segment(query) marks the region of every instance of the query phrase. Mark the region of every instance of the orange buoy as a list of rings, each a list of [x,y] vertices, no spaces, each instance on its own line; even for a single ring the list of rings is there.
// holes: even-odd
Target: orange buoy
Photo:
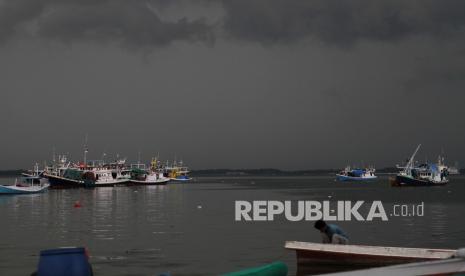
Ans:
[[[81,204],[80,201],[76,201],[74,204],[74,208],[79,208],[83,206]]]

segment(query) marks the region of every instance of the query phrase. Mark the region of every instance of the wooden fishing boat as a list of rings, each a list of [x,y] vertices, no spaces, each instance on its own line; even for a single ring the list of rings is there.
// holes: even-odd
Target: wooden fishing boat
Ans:
[[[297,257],[298,275],[302,275],[343,271],[390,265],[424,261],[439,260],[449,258],[455,254],[457,250],[393,247],[372,246],[358,245],[346,245],[326,244],[291,241],[285,243],[285,249],[295,250]]]
[[[361,270],[357,270],[348,272],[342,272],[327,274],[325,276],[385,276],[432,276],[430,275],[438,276],[465,275],[465,249],[460,249],[453,258],[443,260],[420,262],[399,265],[389,266],[378,268],[373,268]],[[462,251],[460,255],[459,251]]]

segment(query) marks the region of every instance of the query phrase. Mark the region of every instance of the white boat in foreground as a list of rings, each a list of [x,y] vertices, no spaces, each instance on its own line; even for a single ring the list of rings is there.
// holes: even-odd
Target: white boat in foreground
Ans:
[[[455,255],[456,250],[444,249],[411,248],[397,247],[372,246],[358,245],[343,245],[288,241],[285,245],[285,249],[295,250],[297,257],[298,275],[302,275],[343,271],[407,263],[424,261],[428,261],[446,259]]]
[[[465,249],[460,249],[452,258],[443,260],[420,262],[376,268],[346,272],[342,272],[331,274],[325,274],[323,275],[332,276],[429,276],[434,275],[436,276],[465,275]]]

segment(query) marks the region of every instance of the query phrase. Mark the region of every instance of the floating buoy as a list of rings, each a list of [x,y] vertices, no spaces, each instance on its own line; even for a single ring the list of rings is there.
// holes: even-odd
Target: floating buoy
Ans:
[[[81,201],[76,201],[74,204],[74,208],[81,208],[82,206],[80,202]]]
[[[197,206],[198,209],[202,209],[202,206],[200,205]]]

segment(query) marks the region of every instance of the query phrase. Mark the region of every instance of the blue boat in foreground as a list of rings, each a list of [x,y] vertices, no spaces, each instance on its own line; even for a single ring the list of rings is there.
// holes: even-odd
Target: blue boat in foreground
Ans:
[[[37,271],[31,275],[35,276],[93,276],[93,270],[91,265],[88,260],[89,258],[86,249],[81,247],[70,247],[68,248],[63,248],[44,250],[40,252],[40,258]]]

